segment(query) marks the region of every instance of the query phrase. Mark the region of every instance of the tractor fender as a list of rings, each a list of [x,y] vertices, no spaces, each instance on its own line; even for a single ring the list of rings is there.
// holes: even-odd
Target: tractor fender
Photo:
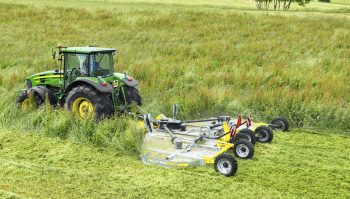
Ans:
[[[85,84],[89,85],[93,87],[98,91],[102,93],[108,93],[112,92],[113,88],[110,84],[107,83],[105,86],[91,80],[87,79],[79,79],[74,81],[70,84],[69,84],[65,90],[65,93],[67,93],[75,87],[79,85],[81,85]]]
[[[39,94],[42,99],[46,100],[46,98],[47,96],[49,100],[51,105],[55,105],[57,104],[57,100],[55,96],[53,94],[47,87],[43,86],[36,86],[31,88],[27,91],[30,92],[34,92],[38,94]]]
[[[138,81],[134,79],[129,79],[131,80],[125,79],[121,80],[128,86],[131,87],[136,87],[138,85]]]

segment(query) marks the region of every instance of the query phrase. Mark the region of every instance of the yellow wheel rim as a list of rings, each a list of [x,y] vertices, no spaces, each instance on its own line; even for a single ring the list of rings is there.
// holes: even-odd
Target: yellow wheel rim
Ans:
[[[88,99],[84,98],[77,98],[73,103],[72,108],[72,112],[78,115],[82,118],[86,118],[91,117],[94,115],[94,108],[92,104]]]
[[[21,108],[25,110],[25,109],[29,109],[28,108],[30,104],[30,103],[29,99],[25,99],[21,104]]]

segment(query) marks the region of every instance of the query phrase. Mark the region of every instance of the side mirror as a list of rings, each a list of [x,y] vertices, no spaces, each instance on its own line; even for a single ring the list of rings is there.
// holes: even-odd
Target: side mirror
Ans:
[[[179,111],[178,108],[178,104],[174,104],[172,107],[172,114],[174,119],[176,119],[176,115],[177,116]]]

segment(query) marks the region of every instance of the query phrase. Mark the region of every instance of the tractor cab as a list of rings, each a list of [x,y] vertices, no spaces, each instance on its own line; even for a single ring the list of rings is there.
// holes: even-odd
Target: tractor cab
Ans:
[[[109,76],[113,76],[114,70],[113,56],[116,50],[111,48],[86,47],[69,47],[67,48],[59,48],[59,52],[63,57],[64,63],[63,61],[64,71],[63,69],[64,75],[64,88],[79,77],[99,77],[104,78]]]

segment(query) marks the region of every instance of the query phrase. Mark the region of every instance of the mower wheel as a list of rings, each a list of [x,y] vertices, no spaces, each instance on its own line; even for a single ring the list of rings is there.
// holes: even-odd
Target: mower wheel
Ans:
[[[25,109],[27,109],[30,105],[29,93],[27,91],[23,91],[18,97],[16,101],[20,108]],[[44,99],[41,98],[40,95],[35,92],[33,92],[33,99],[34,103],[33,104],[38,107],[39,106],[40,106],[44,103]]]
[[[236,157],[238,157],[242,159],[251,159],[253,157],[254,153],[254,147],[252,143],[247,140],[243,139],[239,139],[234,142],[233,151]]]
[[[215,158],[214,165],[215,171],[219,173],[228,177],[234,175],[236,172],[238,167],[237,162],[232,155],[224,153],[225,154],[221,154]]]
[[[73,88],[68,94],[66,98],[65,105],[64,105],[66,109],[71,111],[75,114],[84,119],[93,116],[97,119],[101,119],[108,116],[114,112],[113,104],[108,94],[100,93],[95,89],[87,85],[80,85]]]
[[[237,137],[239,139],[243,139],[247,140],[253,144],[254,146],[256,142],[256,138],[254,132],[250,129],[246,128],[241,130],[240,130],[235,137]]]
[[[288,122],[285,118],[279,117],[280,118],[276,118],[271,121],[271,124],[279,127],[272,127],[272,129],[275,129],[283,131],[288,131],[289,127],[289,123]]]
[[[141,96],[140,95],[138,89],[134,87],[124,86],[125,97],[127,104],[132,104],[134,103],[138,105],[139,106],[143,105],[142,104]]]
[[[257,140],[258,141],[262,143],[270,143],[272,141],[273,137],[273,132],[271,128],[267,126],[261,126],[257,128],[256,128],[255,132]]]

